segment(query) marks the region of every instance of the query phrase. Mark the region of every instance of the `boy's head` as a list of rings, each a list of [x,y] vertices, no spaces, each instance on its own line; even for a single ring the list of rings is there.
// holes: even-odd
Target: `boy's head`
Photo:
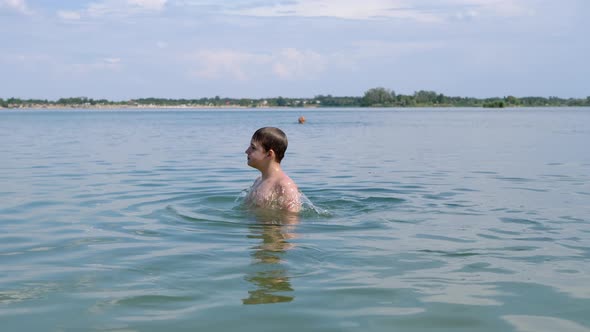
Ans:
[[[286,135],[281,129],[273,127],[264,127],[257,130],[252,136],[252,140],[258,143],[267,151],[273,150],[275,155],[275,161],[280,163],[283,158],[288,145],[288,141]]]

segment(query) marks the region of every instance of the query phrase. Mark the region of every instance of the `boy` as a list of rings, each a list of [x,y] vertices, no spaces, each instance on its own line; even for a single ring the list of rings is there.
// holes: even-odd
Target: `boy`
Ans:
[[[250,206],[282,210],[296,213],[300,211],[301,207],[301,200],[298,188],[294,182],[283,171],[280,164],[288,145],[287,137],[283,131],[277,128],[271,127],[264,127],[259,129],[253,134],[250,145],[246,151],[248,165],[261,171],[261,176],[255,180],[245,200]]]

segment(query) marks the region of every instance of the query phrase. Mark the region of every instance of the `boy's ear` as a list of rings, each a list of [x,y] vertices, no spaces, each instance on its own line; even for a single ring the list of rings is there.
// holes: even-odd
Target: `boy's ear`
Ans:
[[[270,149],[268,150],[268,154],[274,161],[275,157],[275,153],[274,150]]]

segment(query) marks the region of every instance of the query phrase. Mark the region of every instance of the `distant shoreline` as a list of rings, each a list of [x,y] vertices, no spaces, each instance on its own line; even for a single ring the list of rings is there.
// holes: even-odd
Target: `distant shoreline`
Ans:
[[[493,107],[471,106],[441,105],[396,106],[371,106],[367,107],[357,106],[308,106],[304,107],[282,106],[259,106],[253,107],[236,105],[218,106],[186,105],[102,105],[87,106],[83,105],[77,106],[75,105],[25,105],[27,106],[9,107],[0,107],[0,110],[49,110],[77,110],[81,111],[86,110],[90,111],[97,110],[157,110],[161,109],[178,110],[189,110],[193,109],[206,110],[228,110],[232,109],[255,110],[273,109],[296,110],[309,110],[350,109],[432,109],[449,109],[453,108],[458,109],[508,109],[559,108],[563,109],[582,108],[588,108],[589,106],[548,105],[530,106],[513,106]]]
[[[0,109],[12,110],[22,109],[24,110],[29,109],[42,110],[40,109],[55,110],[64,110],[68,109],[77,110],[89,110],[130,109],[230,109],[241,108],[245,109],[253,107],[238,106],[234,105],[228,106],[213,106],[191,105],[192,106],[184,105],[126,105],[122,104],[120,105],[117,104],[113,105],[94,105],[90,106],[84,105],[31,105],[16,107],[0,107]],[[257,107],[260,108],[272,108],[270,107]]]
[[[363,96],[344,96],[318,95],[312,98],[286,98],[282,97],[256,98],[229,98],[216,96],[212,98],[186,99],[153,98],[154,97],[115,101],[82,97],[61,98],[54,101],[43,99],[22,99],[18,98],[0,99],[0,109],[69,109],[204,109],[291,108],[295,109],[316,108],[359,108],[363,107],[378,108],[466,108],[470,107],[497,108],[540,107],[590,107],[590,96],[583,98],[534,97],[519,97],[511,96],[483,98],[448,96],[432,91],[421,90],[409,95],[398,94],[391,90],[383,88],[373,88],[366,91]]]

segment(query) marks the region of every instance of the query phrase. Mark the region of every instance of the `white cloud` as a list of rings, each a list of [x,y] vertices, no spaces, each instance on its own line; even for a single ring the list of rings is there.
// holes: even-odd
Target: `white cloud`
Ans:
[[[390,62],[398,59],[410,57],[421,54],[430,54],[437,49],[445,48],[446,44],[442,41],[431,41],[425,42],[421,41],[407,42],[393,42],[367,39],[354,42],[351,42],[350,47],[333,53],[321,56],[321,64],[324,64],[323,69],[327,69],[328,66],[339,71],[354,72],[361,70],[369,64],[376,63],[380,63],[384,61]]]
[[[243,15],[260,16],[264,17],[283,16],[322,17],[330,17],[346,19],[367,19],[388,17],[391,18],[403,18],[412,19],[420,21],[439,21],[438,17],[428,12],[423,12],[412,9],[412,2],[405,0],[365,0],[361,2],[357,0],[303,0],[303,1],[279,3],[271,6],[264,6],[239,10],[234,12]]]
[[[104,63],[114,65],[118,64],[122,61],[121,60],[120,58],[104,58],[103,61]]]
[[[194,72],[195,76],[202,78],[210,79],[231,78],[241,80],[245,80],[249,78],[248,72],[250,68],[268,63],[271,60],[269,56],[229,50],[206,50],[198,52],[191,57],[196,63],[199,68]]]
[[[526,5],[527,1],[521,1],[519,2],[511,0],[448,0],[448,4],[461,6],[465,8],[465,9],[459,13],[466,13],[469,15],[476,16],[482,14],[505,17],[513,17],[533,15],[534,13],[533,7]]]
[[[532,16],[536,14],[535,5],[526,0],[518,2],[510,0],[446,0],[445,5],[448,7],[446,15],[446,19],[467,20],[471,20],[479,18],[492,17],[499,17],[510,18]]]
[[[38,71],[40,67],[44,70],[60,73],[79,75],[96,74],[108,72],[117,72],[123,68],[122,59],[117,57],[109,57],[87,62],[70,62],[64,58],[59,56],[44,54],[12,54],[0,54],[0,65],[5,66],[9,66],[26,72],[31,70]]]
[[[379,57],[396,57],[411,54],[430,51],[434,49],[441,48],[445,46],[443,42],[439,41],[429,42],[390,42],[378,40],[365,40],[352,43],[356,48],[356,58],[365,59]]]
[[[270,54],[259,54],[235,51],[231,50],[210,50],[200,51],[194,54],[190,58],[197,65],[198,69],[192,72],[195,76],[208,79],[216,79],[231,78],[239,80],[248,80],[267,75],[273,75],[282,79],[293,79],[313,77],[324,71],[327,63],[326,59],[319,54],[312,51],[302,51],[292,48],[286,48]]]
[[[7,8],[14,11],[24,14],[29,14],[31,13],[25,0],[0,0],[0,8]]]
[[[376,40],[365,40],[352,43],[353,48],[346,51],[328,54],[321,54],[314,51],[294,48],[284,48],[270,53],[254,53],[232,50],[202,50],[190,55],[188,60],[197,68],[191,71],[194,76],[205,79],[234,79],[244,81],[258,79],[262,77],[271,76],[284,80],[316,79],[330,68],[354,71],[361,67],[369,61],[374,61],[378,58],[395,58],[411,56],[418,53],[430,52],[435,49],[445,47],[444,42],[387,42]]]
[[[81,18],[81,16],[79,12],[73,11],[61,11],[61,10],[57,12],[58,17],[65,20],[80,20]]]
[[[310,51],[300,51],[293,48],[289,48],[280,51],[273,59],[273,71],[279,78],[288,79],[310,77],[325,70],[326,62],[324,58],[320,54]]]
[[[128,4],[146,9],[158,11],[163,9],[167,1],[168,0],[127,0]]]
[[[58,16],[63,19],[68,20],[78,20],[84,17],[124,17],[143,13],[156,12],[162,11],[166,7],[167,0],[128,0],[124,1],[120,0],[103,0],[101,1],[93,2],[87,5],[86,8],[80,11],[58,11]]]
[[[4,53],[0,55],[0,64],[17,65],[30,65],[45,64],[50,63],[52,59],[48,56],[43,54],[16,54]]]
[[[121,59],[117,58],[104,58],[102,59],[88,63],[83,63],[65,64],[63,71],[71,74],[82,75],[86,75],[96,73],[102,73],[106,71],[117,71],[121,69]]]
[[[527,5],[527,1],[516,2],[511,0],[428,0],[419,2],[406,0],[300,0],[296,1],[281,2],[269,4],[262,4],[253,1],[250,6],[244,5],[232,8],[226,5],[225,11],[232,14],[261,17],[277,17],[286,16],[309,17],[330,17],[334,18],[362,20],[383,18],[406,19],[426,23],[442,23],[454,18],[475,18],[482,14],[495,16],[510,17],[535,14]]]

